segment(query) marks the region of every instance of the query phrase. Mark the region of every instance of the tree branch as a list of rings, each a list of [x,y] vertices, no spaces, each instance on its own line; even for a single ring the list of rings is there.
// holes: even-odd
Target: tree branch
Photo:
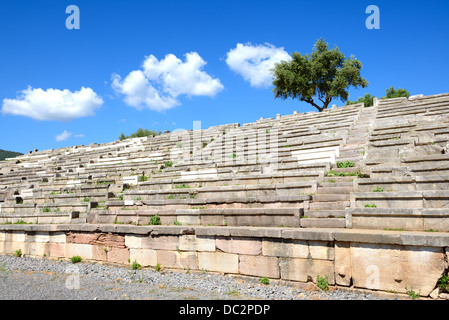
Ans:
[[[312,105],[316,108],[317,108],[319,112],[320,112],[324,109],[320,107],[315,103],[314,103],[313,99],[304,99],[304,101]]]

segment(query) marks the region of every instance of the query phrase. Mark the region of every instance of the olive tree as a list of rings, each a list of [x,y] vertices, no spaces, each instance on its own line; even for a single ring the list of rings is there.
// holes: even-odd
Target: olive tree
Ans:
[[[368,86],[368,81],[360,76],[360,71],[363,64],[352,55],[347,59],[336,45],[333,49],[329,49],[329,45],[322,39],[318,39],[314,45],[312,53],[303,55],[297,52],[293,52],[290,61],[282,61],[276,64],[272,70],[274,77],[273,83],[275,87],[273,89],[276,98],[287,99],[288,97],[309,103],[320,111],[325,110],[333,99],[339,99],[343,102],[347,102],[349,95],[348,90],[351,86],[357,88],[359,87],[364,88]]]

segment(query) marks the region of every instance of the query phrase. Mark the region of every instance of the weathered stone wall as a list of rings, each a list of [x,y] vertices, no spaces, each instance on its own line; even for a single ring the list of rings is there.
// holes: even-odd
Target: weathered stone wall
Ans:
[[[77,255],[84,259],[129,265],[135,260],[144,267],[152,267],[158,264],[163,268],[218,272],[303,282],[316,281],[318,275],[327,277],[331,285],[404,293],[411,289],[426,297],[435,289],[438,280],[447,270],[449,235],[418,232],[373,231],[365,232],[350,230],[271,228],[239,227],[187,227],[104,225],[73,225],[0,225],[0,254],[12,254],[20,248],[23,255],[41,258],[68,259]]]

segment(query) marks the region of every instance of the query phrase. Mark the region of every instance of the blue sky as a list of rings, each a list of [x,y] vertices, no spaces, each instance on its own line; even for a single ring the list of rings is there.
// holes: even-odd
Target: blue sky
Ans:
[[[315,110],[311,105],[294,100],[276,100],[263,74],[263,65],[244,64],[250,56],[267,54],[271,57],[282,57],[293,52],[310,53],[316,40],[322,36],[331,46],[337,45],[346,56],[353,54],[363,63],[362,76],[370,82],[366,89],[350,89],[352,101],[367,93],[381,97],[389,86],[407,89],[410,93],[427,95],[449,92],[449,36],[449,1],[304,1],[300,0],[290,1],[94,1],[47,1],[1,0],[0,5],[0,103],[0,149],[23,152],[114,141],[121,133],[130,134],[141,128],[153,130],[192,129],[192,121],[201,121],[203,128],[221,124],[254,122],[260,118]],[[380,29],[366,29],[365,22],[369,15],[364,10],[370,5],[377,5],[380,11]],[[69,30],[66,26],[66,8],[75,4],[80,10],[80,28]]]

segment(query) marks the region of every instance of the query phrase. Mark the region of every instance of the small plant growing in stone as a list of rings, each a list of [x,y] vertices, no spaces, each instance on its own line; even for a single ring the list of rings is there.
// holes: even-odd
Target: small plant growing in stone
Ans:
[[[15,251],[13,255],[16,257],[21,257],[22,255],[22,251],[23,250],[19,249]]]
[[[161,270],[161,266],[158,262],[155,267],[155,271],[160,272]]]
[[[354,167],[355,166],[355,162],[354,161],[350,161],[348,160],[344,162],[340,161],[337,161],[337,167],[340,168]]]
[[[139,176],[139,182],[144,182],[148,180],[149,178],[150,177],[146,177],[143,173],[142,176]]]
[[[414,290],[410,289],[406,292],[412,299],[416,299],[420,298],[420,294],[415,292]]]
[[[78,263],[82,261],[82,258],[79,256],[74,256],[71,258],[71,262],[74,263]]]
[[[174,196],[173,195],[169,195],[167,198],[167,199],[171,199],[169,200],[174,199]]]
[[[328,276],[326,275],[323,277],[319,275],[317,275],[317,285],[320,289],[324,291],[328,291],[329,289],[329,287]]]
[[[149,225],[161,225],[161,221],[159,216],[158,215],[154,215],[150,217]]]
[[[86,198],[83,199],[84,202],[89,202],[90,200],[90,199],[86,197]]]
[[[172,167],[173,163],[172,161],[165,161],[164,163],[165,167]]]
[[[365,204],[365,207],[368,208],[375,208],[378,206],[375,204]]]
[[[373,188],[373,192],[384,192],[384,189],[383,188],[378,186],[378,188],[377,186],[374,190]]]
[[[259,281],[261,284],[268,285],[270,283],[269,278],[265,277],[263,277],[259,279]]]
[[[446,273],[438,280],[437,285],[443,293],[444,292],[449,292],[449,275]]]
[[[42,210],[42,212],[50,212],[50,208],[48,207],[44,207]]]
[[[141,269],[141,266],[135,259],[132,264],[132,270],[136,270]]]
[[[174,220],[174,225],[177,225],[178,226],[182,224],[180,222],[176,220],[175,222]]]

